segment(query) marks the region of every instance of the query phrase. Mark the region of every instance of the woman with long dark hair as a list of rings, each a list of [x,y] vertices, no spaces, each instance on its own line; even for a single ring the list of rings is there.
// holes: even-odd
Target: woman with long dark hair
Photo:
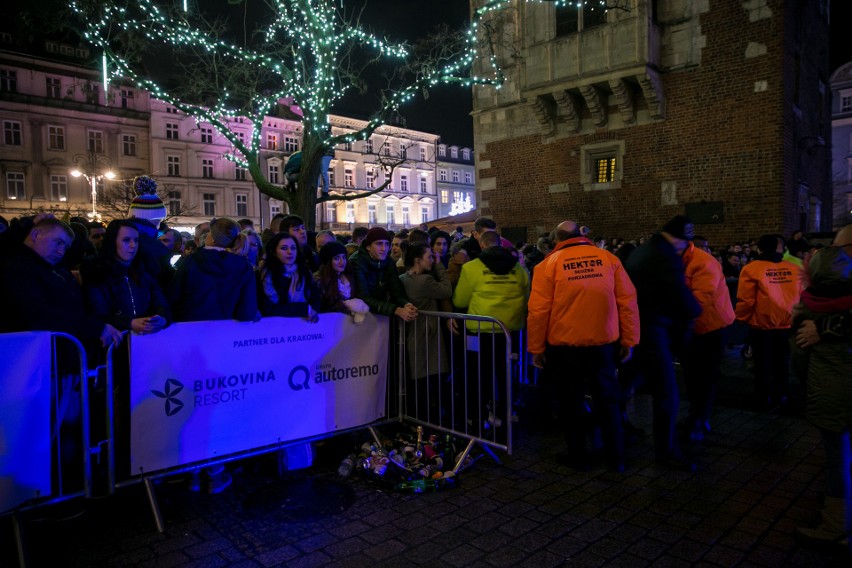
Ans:
[[[137,333],[154,333],[164,328],[171,318],[171,310],[156,278],[145,270],[141,258],[137,255],[139,248],[139,234],[134,222],[130,220],[114,220],[107,227],[102,245],[97,257],[83,266],[81,273],[88,310],[120,331],[133,331]]]
[[[260,311],[265,316],[300,317],[312,322],[318,321],[318,314],[320,307],[320,296],[302,248],[293,236],[287,233],[277,233],[267,244],[265,248],[266,256],[258,278]]]

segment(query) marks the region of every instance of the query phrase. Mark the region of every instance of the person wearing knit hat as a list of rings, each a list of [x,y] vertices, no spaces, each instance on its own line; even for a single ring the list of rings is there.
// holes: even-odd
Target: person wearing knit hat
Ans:
[[[345,245],[335,240],[328,242],[322,246],[319,252],[320,265],[329,263],[335,256],[340,255],[348,256],[347,254]]]
[[[391,238],[387,230],[381,227],[371,227],[368,231],[364,239],[361,244],[366,247],[368,247],[375,242],[382,240],[390,242]]]
[[[360,247],[350,258],[354,275],[356,295],[366,303],[372,312],[387,316],[395,315],[404,321],[413,321],[417,316],[417,309],[407,298],[394,262],[388,256],[390,245],[390,234],[382,227],[373,227],[368,232]]]
[[[157,194],[157,184],[155,180],[148,176],[142,175],[134,178],[133,185],[134,192],[138,195],[132,200],[127,217],[147,220],[157,229],[160,224],[167,216],[167,211],[165,206]]]

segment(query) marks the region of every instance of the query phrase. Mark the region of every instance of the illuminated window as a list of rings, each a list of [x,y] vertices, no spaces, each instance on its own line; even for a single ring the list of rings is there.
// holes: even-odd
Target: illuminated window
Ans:
[[[267,134],[267,138],[266,149],[269,150],[278,150],[278,136],[275,134]]]
[[[615,168],[616,164],[616,158],[614,157],[595,159],[596,165],[595,183],[608,183],[614,181]]]

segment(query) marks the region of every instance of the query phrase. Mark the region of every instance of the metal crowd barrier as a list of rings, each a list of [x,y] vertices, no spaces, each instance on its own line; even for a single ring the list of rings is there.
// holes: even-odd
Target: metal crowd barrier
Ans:
[[[513,416],[513,373],[518,380],[529,381],[518,347],[521,340],[517,333],[515,339],[502,322],[491,317],[445,312],[420,311],[417,320],[398,326],[400,419],[417,424],[467,440],[466,449],[460,453],[453,469],[457,471],[475,445],[481,446],[496,462],[501,463],[493,449],[503,450],[511,456]]]
[[[29,402],[44,400],[46,407],[24,415],[4,412],[0,420],[4,446],[9,453],[5,454],[7,468],[0,471],[3,487],[11,493],[0,496],[7,510],[0,510],[2,516],[11,515],[20,567],[27,565],[23,513],[76,498],[93,496],[93,476],[91,455],[98,453],[98,444],[93,445],[90,436],[89,392],[94,375],[87,370],[86,352],[81,343],[71,335],[55,332],[26,332],[0,335],[0,351],[5,357],[18,358],[21,341],[34,343],[49,338],[49,393],[42,392],[45,387],[36,385],[41,379],[35,365],[30,372],[24,371],[13,377],[15,383],[28,385],[26,395]],[[27,434],[32,421],[45,415],[49,415],[49,464],[40,464],[49,468],[47,493],[35,488],[30,496],[28,491],[14,490],[15,486],[30,487],[44,486],[45,472],[30,463],[23,464],[26,469],[13,469],[14,463],[20,464],[21,455],[13,453],[15,444],[47,442],[42,440],[25,440],[23,435],[13,440],[15,432]],[[79,446],[77,457],[63,460],[62,447],[67,442]],[[63,435],[63,418],[70,409],[79,410],[79,421],[66,422]],[[9,366],[4,363],[4,372],[11,373]],[[4,406],[15,401],[0,400]]]
[[[499,463],[494,449],[512,453],[512,383],[524,384],[529,382],[522,336],[511,334],[502,323],[494,318],[445,312],[421,312],[420,318],[409,324],[399,325],[394,317],[390,337],[398,336],[398,342],[389,341],[384,418],[364,425],[338,429],[307,437],[279,440],[275,443],[155,470],[119,473],[117,466],[116,397],[116,377],[119,372],[129,380],[128,356],[117,363],[117,348],[109,347],[105,366],[87,371],[86,353],[79,341],[65,334],[51,333],[51,405],[55,416],[59,402],[58,380],[66,369],[61,369],[56,345],[66,341],[74,348],[78,361],[73,372],[83,378],[79,389],[82,485],[76,492],[62,488],[63,471],[59,453],[59,424],[54,424],[53,459],[60,466],[55,470],[50,495],[36,495],[0,514],[12,514],[21,567],[27,566],[21,513],[68,499],[115,493],[118,488],[143,483],[158,532],[165,532],[165,525],[156,499],[155,482],[163,478],[187,473],[202,468],[265,454],[351,432],[369,430],[377,445],[381,446],[376,428],[404,421],[429,427],[467,440],[466,448],[458,454],[454,470],[459,469],[476,444]],[[449,332],[448,322],[455,322],[457,334]],[[126,339],[118,349],[129,350]],[[425,331],[426,341],[416,340]],[[93,467],[92,456],[97,457],[97,468]],[[374,348],[383,349],[383,345],[373,344]],[[214,322],[204,322],[208,329]],[[99,401],[93,404],[93,393]],[[91,424],[97,425],[95,435]]]

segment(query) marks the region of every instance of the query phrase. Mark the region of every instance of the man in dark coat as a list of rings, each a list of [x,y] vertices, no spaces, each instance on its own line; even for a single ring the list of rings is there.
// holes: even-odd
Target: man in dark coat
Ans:
[[[675,355],[687,343],[692,322],[702,311],[686,284],[684,267],[680,256],[694,236],[694,226],[687,217],[678,214],[668,222],[644,244],[637,248],[627,259],[625,267],[636,289],[640,316],[640,342],[638,349],[639,364],[646,383],[650,387],[653,399],[653,430],[656,461],[662,465],[678,470],[695,471],[696,465],[683,455],[677,444],[675,430],[680,397],[674,366]]]
[[[390,244],[390,236],[386,230],[380,227],[373,227],[368,232],[360,247],[349,259],[353,269],[355,284],[355,296],[364,301],[373,313],[389,316],[394,314],[404,321],[413,321],[417,316],[417,309],[409,302],[394,263],[388,256]]]

